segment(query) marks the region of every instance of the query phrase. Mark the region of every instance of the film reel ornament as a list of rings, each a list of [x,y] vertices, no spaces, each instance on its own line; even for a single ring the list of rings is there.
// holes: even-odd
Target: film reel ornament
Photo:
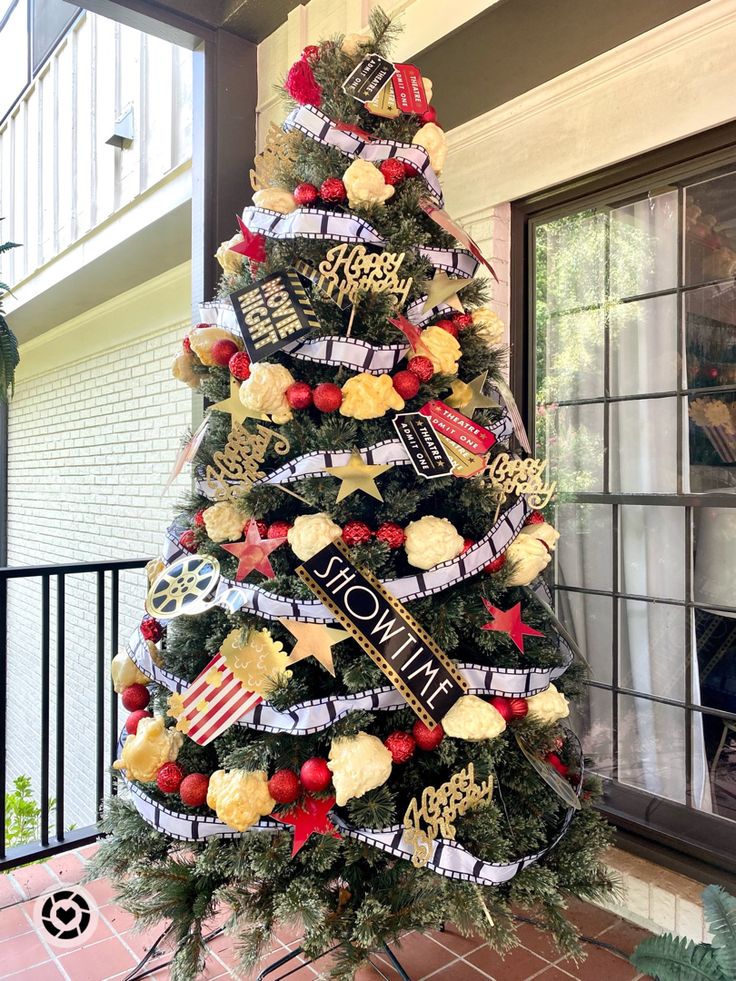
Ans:
[[[146,598],[145,608],[148,613],[156,618],[169,619],[182,615],[193,615],[203,612],[210,605],[220,578],[220,563],[212,556],[189,555],[178,559],[165,568],[155,579]]]

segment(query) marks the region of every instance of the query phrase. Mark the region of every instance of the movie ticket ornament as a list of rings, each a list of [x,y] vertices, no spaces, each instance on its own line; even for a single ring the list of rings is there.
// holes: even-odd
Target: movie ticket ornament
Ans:
[[[355,245],[351,248],[347,242],[328,249],[325,257],[320,263],[317,270],[322,279],[320,286],[340,307],[345,297],[354,303],[358,300],[360,292],[389,293],[397,297],[400,307],[406,303],[412,284],[412,277],[400,279],[398,274],[406,253],[368,252],[365,245]]]
[[[531,457],[524,460],[512,457],[505,453],[501,453],[490,463],[488,470],[488,476],[499,501],[499,507],[503,505],[510,495],[525,496],[530,507],[535,510],[542,510],[550,503],[556,488],[556,481],[550,484],[544,483],[544,473],[548,462]]]
[[[396,118],[401,115],[401,111],[398,106],[391,85],[385,85],[374,99],[363,104],[365,109],[375,115],[385,118]]]
[[[412,64],[394,64],[395,73],[391,80],[393,93],[397,106],[402,113],[419,114],[426,112],[428,108],[428,103],[420,71]]]
[[[347,547],[340,539],[327,546],[297,568],[296,572],[383,672],[417,715],[429,728],[433,728],[467,690],[467,683],[461,672],[403,606],[371,573],[356,566],[351,561]]]
[[[392,421],[400,440],[409,454],[412,465],[419,476],[429,479],[452,475],[453,463],[442,442],[428,418],[417,412],[396,415]]]
[[[252,362],[260,361],[268,358],[291,342],[321,325],[307,296],[305,286],[296,269],[287,269],[273,274],[232,294],[230,298],[233,304],[247,352]]]
[[[404,815],[404,841],[413,848],[412,863],[417,868],[425,867],[432,857],[436,838],[444,838],[454,842],[456,835],[455,819],[491,797],[493,790],[493,780],[491,776],[481,784],[475,784],[474,766],[470,762],[467,767],[454,775],[438,788],[428,787],[423,790],[420,803],[413,797]]]
[[[420,413],[428,418],[437,432],[451,440],[464,449],[475,455],[482,455],[488,452],[497,441],[495,435],[488,429],[482,426],[440,400],[432,400],[419,409]]]
[[[345,93],[363,103],[374,100],[382,89],[388,84],[395,72],[395,65],[375,53],[368,53],[343,83],[342,88]]]

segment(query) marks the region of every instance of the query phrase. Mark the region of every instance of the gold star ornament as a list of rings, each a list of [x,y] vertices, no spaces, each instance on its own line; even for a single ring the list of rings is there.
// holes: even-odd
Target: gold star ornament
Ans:
[[[443,303],[463,313],[463,306],[457,295],[459,291],[470,285],[473,279],[452,279],[444,271],[438,271],[427,284],[427,295],[422,312],[425,313]]]
[[[293,647],[290,653],[289,662],[291,664],[310,656],[315,658],[334,678],[335,672],[331,647],[350,636],[348,632],[340,629],[330,628],[322,624],[296,621],[281,617],[279,621],[295,638],[297,642]]]
[[[380,465],[376,464],[372,465],[366,463],[357,449],[353,449],[348,463],[342,466],[325,468],[326,472],[338,478],[341,484],[336,501],[340,502],[354,492],[358,490],[382,502],[382,496],[375,482],[375,478],[392,468],[393,464]]]
[[[210,406],[211,410],[230,414],[233,427],[236,424],[241,425],[246,418],[264,420],[268,421],[268,417],[264,413],[259,413],[245,407],[240,400],[239,395],[240,383],[235,379],[231,377],[230,386],[230,395],[228,399],[221,401]]]
[[[448,405],[460,409],[467,417],[471,418],[477,409],[490,408],[500,408],[499,403],[482,393],[487,379],[487,371],[475,377],[472,381],[466,383],[459,381],[453,382],[452,389],[452,395],[446,400]]]

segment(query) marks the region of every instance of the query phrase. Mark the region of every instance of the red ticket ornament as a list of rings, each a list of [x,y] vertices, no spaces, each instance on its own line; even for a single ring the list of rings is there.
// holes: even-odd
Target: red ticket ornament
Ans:
[[[420,71],[412,64],[394,64],[395,73],[391,80],[394,95],[398,108],[405,113],[420,114],[426,112],[428,108],[428,103]]]
[[[431,400],[419,410],[421,414],[429,418],[437,432],[443,435],[465,449],[476,455],[482,455],[488,452],[497,441],[495,435],[489,430],[439,400]]]

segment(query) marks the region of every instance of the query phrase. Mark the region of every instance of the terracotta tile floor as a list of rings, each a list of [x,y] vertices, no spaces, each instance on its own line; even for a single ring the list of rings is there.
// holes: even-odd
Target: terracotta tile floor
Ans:
[[[33,913],[38,895],[80,881],[93,846],[0,877],[0,978],[29,981],[123,981],[158,936],[158,929],[142,933],[133,930],[133,917],[115,905],[111,883],[101,879],[85,887],[99,905],[99,921],[84,943],[71,950],[53,949],[34,926]],[[586,945],[588,959],[579,965],[560,957],[547,938],[530,925],[522,925],[519,934],[522,945],[503,959],[479,939],[464,938],[451,925],[446,931],[407,935],[395,950],[412,981],[489,981],[571,981],[631,981],[640,977],[626,960],[600,947]],[[569,912],[582,933],[630,952],[646,934],[638,928],[598,908],[575,902]],[[236,961],[229,938],[221,934],[210,943],[210,955],[202,981],[239,977],[231,970]],[[309,966],[297,958],[267,980],[305,981],[325,977],[330,968],[329,955]],[[358,981],[397,981],[400,977],[385,952],[372,957],[374,967],[359,972]],[[298,947],[298,931],[286,928],[261,966],[261,970]],[[161,966],[147,977],[162,981],[170,978],[164,955],[157,960]]]

